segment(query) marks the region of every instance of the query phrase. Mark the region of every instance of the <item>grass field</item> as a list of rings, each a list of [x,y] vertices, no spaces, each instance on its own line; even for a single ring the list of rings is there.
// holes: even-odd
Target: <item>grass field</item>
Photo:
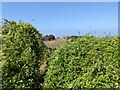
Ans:
[[[67,39],[62,37],[51,41],[44,41],[45,45],[50,48],[54,48],[58,47],[63,44],[67,42]]]

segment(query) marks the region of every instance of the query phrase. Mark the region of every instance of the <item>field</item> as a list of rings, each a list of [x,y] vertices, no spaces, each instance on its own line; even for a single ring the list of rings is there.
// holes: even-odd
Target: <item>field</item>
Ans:
[[[65,44],[67,40],[66,38],[61,38],[63,37],[50,41],[44,41],[44,43],[47,47],[52,48],[56,48],[63,44]]]

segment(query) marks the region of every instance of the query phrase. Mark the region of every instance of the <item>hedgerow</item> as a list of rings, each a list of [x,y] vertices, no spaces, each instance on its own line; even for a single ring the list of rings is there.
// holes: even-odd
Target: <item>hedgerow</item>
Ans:
[[[2,50],[3,54],[2,59],[2,85],[3,89],[12,89],[31,88],[40,88],[40,75],[39,66],[42,60],[43,53],[44,49],[44,45],[42,39],[42,34],[37,31],[31,24],[22,22],[21,21],[17,23],[18,22],[10,21],[5,21],[2,28]]]
[[[119,80],[119,76],[120,70],[119,72],[118,57],[119,52],[118,49],[118,44],[119,40],[117,36],[111,37],[95,37],[86,36],[70,41],[64,46],[54,51],[50,57],[48,61],[49,61],[44,83],[44,88],[118,88],[119,86],[118,84]]]

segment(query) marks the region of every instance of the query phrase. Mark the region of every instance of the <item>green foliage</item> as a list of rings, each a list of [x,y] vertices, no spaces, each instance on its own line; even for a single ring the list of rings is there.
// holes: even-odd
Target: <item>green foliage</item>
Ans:
[[[44,46],[42,39],[42,36],[31,24],[22,22],[21,21],[17,23],[13,21],[5,21],[2,28],[2,50],[3,54],[2,61],[2,78],[3,84],[2,84],[4,89],[9,89],[11,88],[12,90],[16,88],[40,88],[40,77],[39,64],[41,63],[43,54]]]
[[[48,41],[55,40],[55,36],[51,34],[49,35],[47,35],[43,37],[44,42],[45,41]]]
[[[119,73],[120,73],[119,69],[118,60],[118,41],[119,41],[118,37],[114,36],[115,37],[99,37],[99,38],[88,36],[83,36],[85,37],[78,38],[70,41],[64,46],[53,52],[49,59],[47,72],[46,73],[44,85],[45,88],[114,88],[118,88]]]
[[[1,44],[2,36],[1,38],[2,31],[2,27],[0,25],[0,90],[1,90],[2,84],[2,72],[1,67],[1,63],[2,57],[1,59],[2,55],[2,42]]]

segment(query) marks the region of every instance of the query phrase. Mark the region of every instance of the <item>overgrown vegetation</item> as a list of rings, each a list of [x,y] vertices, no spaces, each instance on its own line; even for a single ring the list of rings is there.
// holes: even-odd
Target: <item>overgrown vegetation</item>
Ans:
[[[3,89],[7,90],[10,89],[15,90],[13,89],[34,88],[41,89],[39,90],[46,88],[52,89],[63,88],[67,89],[72,88],[72,89],[85,88],[120,88],[119,83],[119,76],[120,72],[119,67],[119,49],[118,44],[119,46],[119,40],[117,36],[95,37],[87,35],[83,36],[74,36],[66,37],[61,39],[53,40],[56,38],[51,35],[49,38],[49,35],[43,38],[41,33],[38,32],[31,24],[22,22],[21,21],[17,23],[13,21],[9,21],[7,20],[3,23],[2,30],[2,38],[0,38],[2,41],[2,47],[0,50],[2,49],[2,64],[0,63],[2,66],[2,81],[3,81],[2,85]],[[57,41],[55,42],[49,43],[48,43],[51,39],[52,40]],[[47,42],[43,42],[43,40],[46,40]],[[44,43],[45,43],[46,46],[44,46]]]
[[[119,75],[118,54],[118,41],[119,41],[118,37],[104,37],[99,38],[87,36],[85,36],[74,40],[76,39],[70,41],[69,43],[55,51],[53,53],[50,57],[44,83],[45,88],[118,88],[118,84],[119,78],[118,73]]]
[[[13,21],[5,21],[3,25],[2,32],[2,50],[3,54],[2,61],[2,83],[3,89],[27,88],[40,88],[40,75],[39,66],[43,58],[42,59],[44,49],[44,45],[42,39],[42,34],[39,33],[31,24],[22,22],[21,21],[17,23]]]

